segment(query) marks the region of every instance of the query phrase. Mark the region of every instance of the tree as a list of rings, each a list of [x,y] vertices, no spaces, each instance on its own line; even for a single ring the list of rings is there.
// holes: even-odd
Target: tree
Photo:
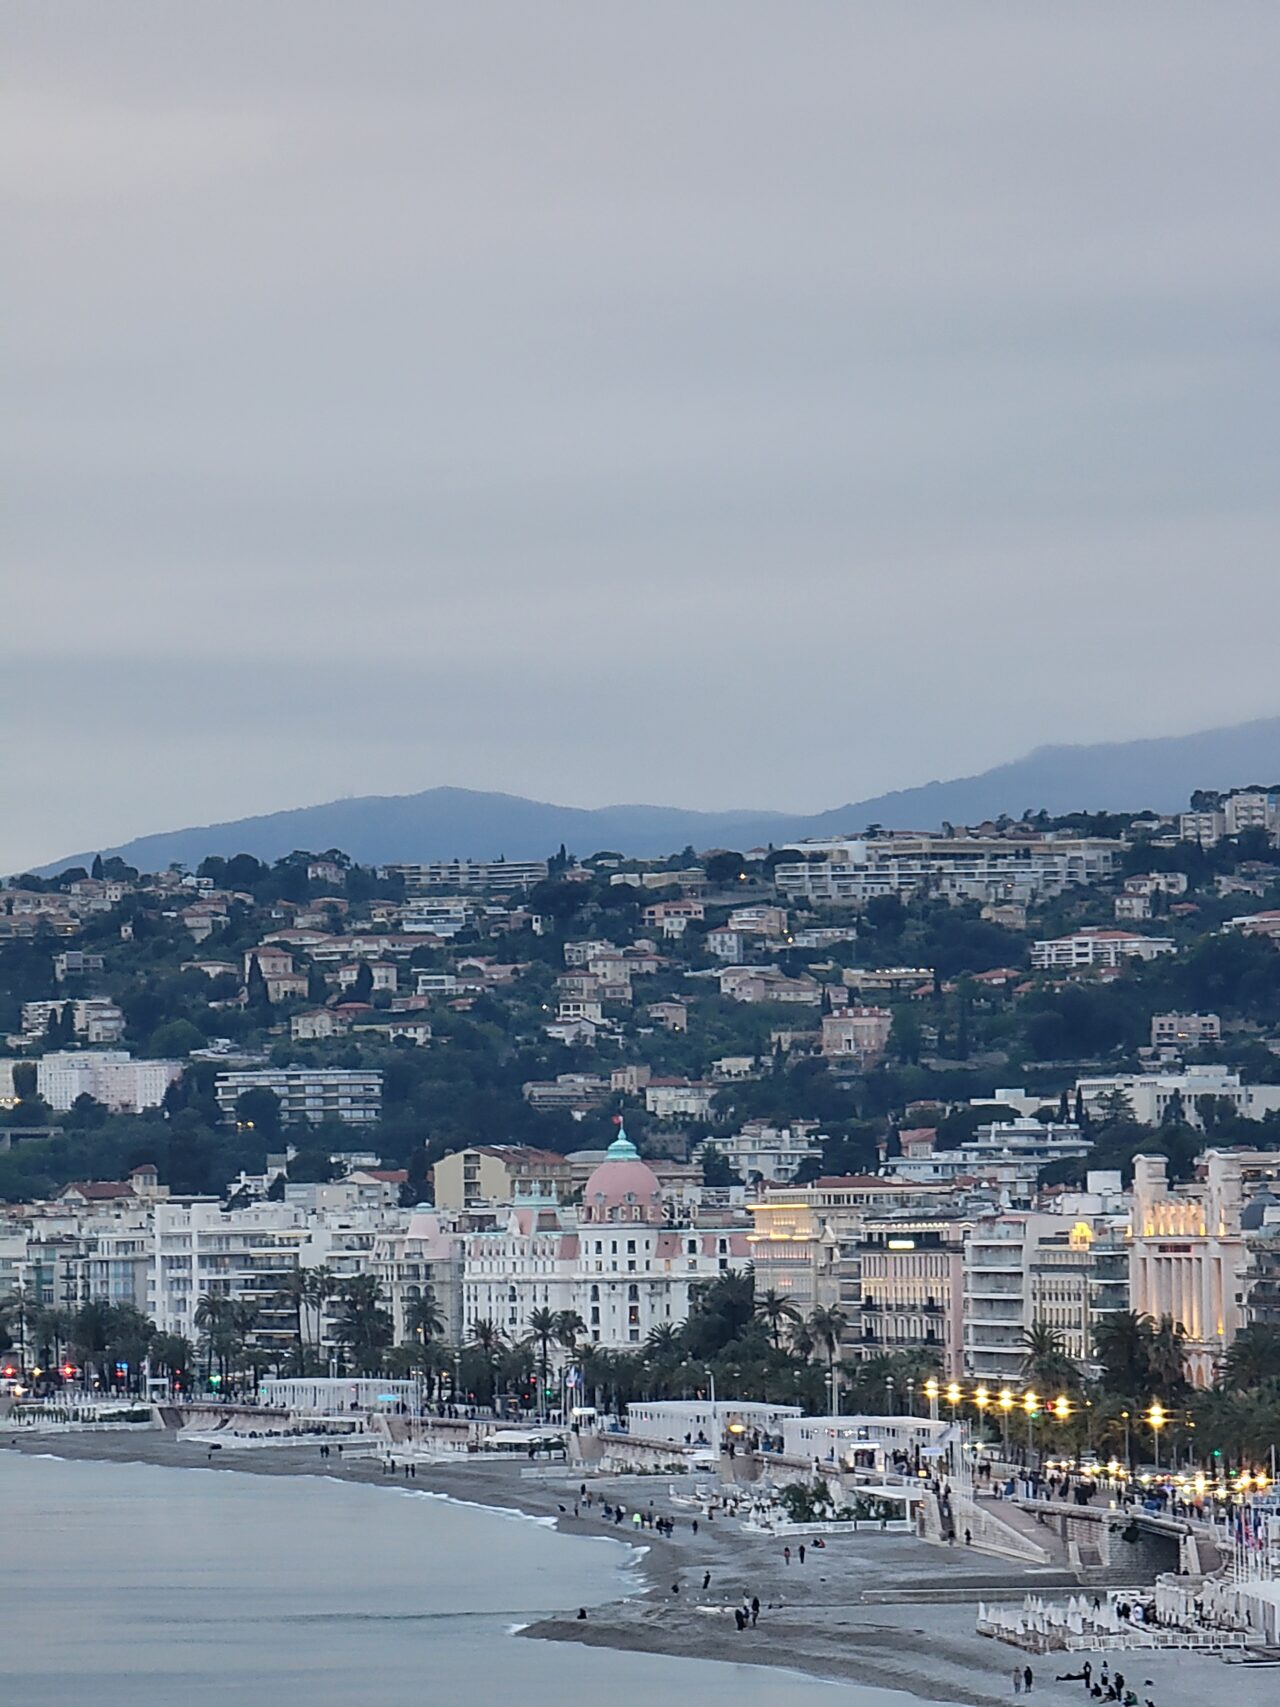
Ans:
[[[197,1301],[193,1319],[195,1326],[203,1332],[205,1339],[205,1384],[212,1384],[215,1356],[219,1359],[220,1369],[225,1354],[226,1334],[231,1322],[230,1311],[231,1299],[225,1295],[205,1292]]]
[[[571,1353],[575,1352],[580,1338],[587,1330],[587,1325],[579,1313],[572,1310],[557,1311],[556,1319],[555,1336],[558,1344]]]
[[[104,873],[103,862],[101,854],[95,854],[92,862],[90,875],[93,880],[98,881],[102,880]]]
[[[249,1007],[260,1010],[269,1009],[271,1005],[269,991],[257,955],[253,954],[250,959],[245,986],[246,997]]]
[[[235,1113],[236,1123],[239,1128],[253,1130],[264,1141],[268,1143],[278,1138],[281,1130],[281,1107],[280,1100],[276,1093],[265,1087],[249,1088],[238,1096],[235,1103]]]
[[[281,1287],[281,1298],[293,1311],[295,1322],[295,1346],[297,1371],[299,1375],[306,1375],[306,1350],[304,1328],[304,1308],[309,1298],[310,1275],[297,1264],[285,1277]]]
[[[432,1339],[445,1334],[445,1323],[439,1313],[432,1295],[428,1292],[425,1296],[411,1301],[406,1312],[406,1327],[423,1347]]]
[[[740,881],[745,875],[746,863],[741,853],[734,851],[719,851],[708,856],[704,864],[704,870],[708,885],[714,888],[720,888]]]
[[[149,1353],[152,1366],[167,1376],[171,1389],[192,1367],[193,1351],[190,1343],[184,1336],[174,1333],[157,1333],[150,1342]]]
[[[836,1370],[840,1355],[842,1337],[847,1325],[847,1316],[838,1306],[819,1306],[810,1314],[808,1326],[816,1348],[826,1353],[833,1392],[835,1392]]]
[[[354,980],[350,987],[350,1000],[366,1004],[371,1002],[374,991],[374,978],[372,969],[367,960],[361,960]]]
[[[801,1313],[791,1301],[785,1298],[775,1290],[769,1289],[756,1299],[755,1308],[756,1314],[766,1325],[775,1350],[780,1350],[783,1328],[798,1323],[801,1319]]]
[[[544,1394],[549,1383],[550,1367],[549,1349],[551,1342],[557,1335],[558,1318],[556,1313],[546,1307],[539,1307],[530,1314],[530,1342],[538,1348],[539,1391],[538,1408],[541,1416],[543,1408]]]
[[[1231,1343],[1222,1364],[1220,1385],[1228,1390],[1237,1391],[1260,1387],[1266,1382],[1280,1376],[1280,1327],[1262,1324],[1252,1324],[1242,1329]]]
[[[394,1336],[392,1319],[381,1303],[381,1287],[375,1276],[365,1274],[355,1276],[344,1282],[339,1293],[340,1309],[336,1324],[336,1336],[339,1344],[346,1350],[360,1374],[376,1373],[384,1350],[392,1344]]]
[[[1080,1386],[1080,1371],[1068,1353],[1064,1336],[1060,1330],[1042,1321],[1038,1321],[1022,1333],[1023,1355],[1022,1373],[1025,1380],[1042,1390],[1074,1390]]]
[[[708,1187],[728,1187],[742,1184],[741,1180],[728,1161],[713,1144],[708,1143],[703,1148],[701,1158],[703,1184]]]

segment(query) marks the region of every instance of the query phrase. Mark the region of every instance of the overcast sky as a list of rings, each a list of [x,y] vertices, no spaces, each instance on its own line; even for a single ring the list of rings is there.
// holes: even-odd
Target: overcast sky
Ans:
[[[1001,761],[1039,742],[1173,733],[1280,711],[1278,53],[1280,9],[1252,4],[875,4],[830,0],[431,4],[431,0],[55,1],[7,9],[2,31],[9,85],[0,128],[5,193],[6,595],[0,607],[0,871],[153,831],[348,795],[458,784],[591,805],[617,801],[812,809]]]

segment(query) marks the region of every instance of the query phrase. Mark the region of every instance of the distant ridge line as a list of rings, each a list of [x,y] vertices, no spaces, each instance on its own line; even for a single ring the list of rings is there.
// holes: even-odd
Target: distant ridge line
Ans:
[[[442,786],[411,794],[343,798],[322,804],[139,837],[118,846],[71,855],[36,869],[42,876],[91,862],[94,852],[118,856],[142,870],[161,870],[173,863],[192,866],[207,855],[246,852],[271,861],[301,847],[315,852],[336,846],[364,864],[461,858],[542,858],[563,844],[578,857],[608,848],[633,857],[665,857],[690,844],[700,851],[719,846],[744,848],[861,831],[874,822],[886,828],[926,830],[1043,810],[1055,815],[1078,811],[1179,811],[1196,788],[1227,788],[1280,779],[1280,715],[1187,735],[1088,745],[1050,745],[975,775],[898,790],[808,815],[746,809],[712,812],[638,804],[579,809],[508,794]]]

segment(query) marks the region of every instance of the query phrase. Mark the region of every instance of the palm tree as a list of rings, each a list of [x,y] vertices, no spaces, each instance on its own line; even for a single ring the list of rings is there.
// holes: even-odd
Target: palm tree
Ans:
[[[469,1344],[488,1355],[501,1350],[505,1344],[505,1337],[499,1327],[489,1319],[478,1319],[473,1325]]]
[[[558,1315],[547,1307],[540,1307],[532,1312],[529,1319],[530,1329],[529,1343],[537,1346],[539,1354],[538,1367],[538,1407],[539,1417],[543,1414],[545,1393],[549,1382],[550,1366],[549,1346],[552,1340],[557,1337]]]
[[[825,1351],[828,1361],[828,1367],[834,1411],[838,1412],[837,1367],[843,1334],[847,1325],[847,1316],[838,1306],[819,1306],[810,1314],[808,1326],[816,1347]]]
[[[427,1342],[446,1333],[446,1325],[436,1307],[433,1297],[429,1293],[422,1298],[411,1300],[406,1311],[406,1324],[410,1333],[417,1338],[420,1345],[425,1346]]]
[[[45,1365],[62,1363],[62,1349],[69,1336],[72,1318],[68,1311],[54,1306],[36,1308],[30,1314],[29,1329],[36,1353]]]
[[[310,1284],[309,1274],[298,1264],[287,1274],[281,1287],[281,1296],[294,1311],[297,1367],[300,1376],[306,1374],[306,1352],[304,1328],[304,1307],[309,1302]]]
[[[25,1284],[19,1281],[11,1293],[0,1299],[0,1327],[7,1331],[12,1327],[16,1332],[20,1363],[26,1367],[27,1331],[32,1312],[28,1299]]]
[[[816,1349],[816,1344],[809,1323],[801,1317],[790,1329],[787,1337],[790,1350],[798,1358],[806,1362],[811,1359]]]
[[[571,1353],[575,1352],[580,1338],[586,1331],[587,1325],[578,1312],[571,1310],[563,1310],[556,1313],[555,1339],[560,1346]]]
[[[1154,1325],[1150,1316],[1128,1311],[1117,1311],[1104,1316],[1094,1330],[1095,1349],[1103,1370],[1102,1382],[1111,1391],[1135,1398],[1149,1391],[1152,1384],[1152,1344]]]
[[[246,1299],[232,1300],[228,1313],[227,1336],[229,1354],[238,1362],[249,1349],[259,1316],[258,1305]],[[256,1357],[251,1356],[250,1362],[256,1390],[258,1366]]]
[[[775,1352],[780,1349],[783,1328],[798,1323],[801,1319],[801,1313],[792,1302],[773,1289],[769,1289],[755,1300],[755,1315],[766,1323]]]
[[[664,1322],[655,1325],[648,1333],[645,1343],[645,1354],[651,1362],[673,1364],[679,1361],[683,1350],[680,1330],[672,1324]]]
[[[198,1299],[193,1320],[196,1327],[204,1332],[206,1348],[206,1384],[212,1384],[214,1356],[217,1344],[229,1322],[230,1299],[221,1294],[205,1293]]]
[[[171,1387],[175,1378],[191,1367],[192,1349],[190,1342],[182,1335],[171,1333],[158,1333],[153,1337],[149,1350],[149,1355],[153,1366],[163,1372],[168,1377]]]
[[[1169,1314],[1160,1317],[1153,1328],[1150,1345],[1150,1364],[1153,1381],[1159,1393],[1165,1397],[1178,1395],[1186,1386],[1186,1329]]]
[[[1253,1324],[1242,1329],[1233,1340],[1223,1361],[1220,1380],[1224,1388],[1237,1391],[1261,1387],[1267,1381],[1280,1374],[1280,1327],[1262,1324]]]
[[[393,1342],[394,1330],[391,1317],[381,1305],[381,1286],[375,1276],[364,1274],[351,1277],[343,1285],[340,1292],[341,1308],[337,1324],[337,1340],[349,1353],[358,1371],[363,1374],[376,1373],[381,1361],[381,1354]]]
[[[1045,1390],[1076,1389],[1080,1382],[1080,1372],[1067,1350],[1065,1338],[1060,1329],[1038,1320],[1022,1333],[1023,1356],[1022,1375],[1025,1380]]]
[[[325,1326],[324,1319],[326,1306],[339,1292],[339,1278],[328,1265],[321,1264],[307,1271],[307,1304],[314,1314],[316,1323],[315,1340],[316,1358],[320,1358]]]

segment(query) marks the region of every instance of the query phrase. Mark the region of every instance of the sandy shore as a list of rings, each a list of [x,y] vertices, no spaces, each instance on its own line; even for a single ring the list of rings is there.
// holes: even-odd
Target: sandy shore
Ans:
[[[974,1632],[975,1607],[980,1598],[1014,1598],[1026,1592],[1066,1593],[1057,1574],[982,1557],[962,1549],[937,1549],[906,1535],[869,1532],[829,1539],[826,1548],[787,1564],[776,1538],[744,1534],[734,1521],[701,1521],[695,1536],[689,1509],[670,1502],[667,1479],[655,1477],[590,1478],[597,1505],[573,1515],[580,1480],[565,1467],[537,1479],[521,1476],[521,1463],[467,1460],[440,1466],[419,1461],[412,1487],[553,1520],[565,1531],[608,1536],[648,1548],[637,1592],[578,1619],[573,1607],[524,1631],[526,1637],[685,1657],[782,1667],[824,1678],[904,1691],[922,1700],[975,1707],[1012,1700],[1012,1670],[1026,1658]],[[14,1436],[9,1450],[67,1458],[209,1468],[228,1473],[331,1477],[386,1486],[391,1480],[376,1459],[351,1453],[322,1460],[315,1445],[209,1450],[166,1432]],[[1234,1707],[1268,1707],[1280,1697],[1280,1671],[1246,1672],[1205,1656],[1113,1656],[1141,1698],[1160,1707],[1202,1707],[1206,1699],[1229,1694]],[[1029,1660],[1035,1673],[1034,1696],[1054,1707],[1090,1702],[1081,1684],[1055,1681],[1055,1674],[1078,1668],[1078,1661],[1052,1655]],[[672,1538],[602,1522],[601,1500],[633,1510],[649,1506],[676,1521]],[[759,1627],[739,1633],[731,1609],[747,1596],[761,1601]]]

